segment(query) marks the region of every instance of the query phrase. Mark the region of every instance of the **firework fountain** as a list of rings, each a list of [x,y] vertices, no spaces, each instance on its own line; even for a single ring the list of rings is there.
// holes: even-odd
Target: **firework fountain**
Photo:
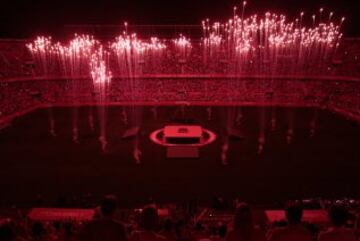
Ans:
[[[177,58],[181,67],[180,69],[180,73],[183,74],[185,73],[185,68],[184,70],[185,65],[188,61],[188,59],[190,55],[192,47],[191,40],[188,38],[187,38],[181,34],[178,38],[172,40],[173,44],[174,44],[175,52]]]
[[[319,13],[311,17],[312,23],[309,28],[306,23],[305,15],[303,11],[295,21],[290,21],[283,15],[279,15],[268,12],[261,16],[255,15],[245,18],[246,0],[241,7],[241,14],[235,6],[231,19],[223,23],[218,22],[212,23],[208,18],[202,22],[202,30],[203,36],[198,47],[201,53],[203,74],[221,74],[227,77],[226,101],[230,103],[237,100],[241,100],[251,82],[244,77],[251,75],[259,84],[259,93],[269,93],[268,97],[263,94],[259,96],[259,102],[276,102],[276,92],[284,87],[284,81],[279,82],[279,76],[299,76],[326,73],[328,65],[337,49],[342,38],[341,27],[345,19],[335,20],[333,12],[325,17],[324,9],[320,9]],[[78,109],[82,95],[89,95],[83,90],[94,90],[93,95],[99,107],[100,142],[104,151],[106,147],[106,104],[108,100],[112,75],[116,76],[122,83],[121,87],[125,97],[131,104],[128,108],[124,108],[123,115],[124,123],[138,132],[141,125],[142,111],[135,105],[138,101],[149,100],[149,96],[142,96],[146,91],[147,86],[143,79],[144,74],[156,74],[164,66],[163,57],[170,50],[177,60],[176,65],[178,70],[175,74],[187,74],[187,69],[191,61],[194,45],[190,39],[182,35],[168,42],[153,37],[147,40],[141,39],[135,34],[129,34],[125,22],[125,31],[112,42],[105,46],[91,36],[85,35],[77,35],[67,44],[53,43],[51,38],[39,37],[27,46],[33,55],[41,75],[47,76],[58,67],[67,78],[70,84],[70,93],[72,97],[74,106],[73,119],[73,141],[78,143]],[[222,154],[223,163],[227,163],[226,159],[229,148],[229,134],[233,128],[241,126],[241,110],[237,107],[226,108],[223,113],[226,132]],[[276,128],[276,110],[274,107],[269,114],[262,108],[259,115],[258,154],[262,154],[266,141],[267,125],[273,130]],[[286,139],[290,144],[294,133],[295,113],[288,112],[288,128]],[[139,164],[141,154],[138,134],[136,134],[134,145],[134,158]],[[209,100],[212,88],[207,80],[204,83],[204,99]],[[54,130],[54,123],[51,111],[50,127]],[[93,117],[89,113],[89,122],[93,127]],[[211,117],[211,106],[207,110],[209,120]],[[184,82],[183,89],[185,94],[187,86]],[[117,64],[110,64],[112,58]],[[315,124],[310,124],[313,130]],[[183,100],[187,101],[186,94]]]
[[[142,41],[134,34],[128,35],[126,30],[121,36],[117,37],[115,41],[111,45],[111,49],[117,60],[119,73],[125,83],[124,87],[131,103],[130,108],[130,118],[127,118],[132,130],[135,134],[133,154],[136,163],[140,163],[141,154],[140,147],[139,132],[141,124],[142,114],[141,108],[134,103],[142,99],[141,93],[144,93],[144,85],[141,80],[141,77],[147,64],[150,65],[150,68],[156,66],[155,61],[159,61],[161,58],[161,53],[166,47],[158,38],[151,38],[150,41]]]
[[[187,66],[189,61],[190,53],[191,55],[192,47],[191,40],[183,35],[181,33],[179,37],[172,40],[173,46],[173,50],[176,58],[178,62],[176,64],[180,67],[179,70],[180,74],[185,74],[186,72],[185,66]],[[179,93],[179,97],[183,99],[183,101],[179,102],[179,105],[181,114],[181,118],[185,119],[186,106],[190,105],[189,104],[186,98],[188,90],[187,89],[187,84],[184,80],[179,86],[179,90],[178,88]]]
[[[204,66],[215,69],[222,62],[228,66],[227,74],[231,76],[229,83],[229,90],[247,89],[241,86],[244,82],[236,78],[249,74],[261,77],[266,75],[267,79],[262,80],[264,90],[273,93],[277,87],[275,76],[287,74],[300,76],[301,75],[326,72],[327,66],[338,46],[342,36],[340,29],[344,19],[343,17],[338,25],[333,22],[333,13],[326,19],[321,18],[324,10],[320,8],[318,22],[315,15],[311,16],[313,21],[312,27],[305,27],[303,22],[304,12],[293,22],[289,22],[284,15],[279,15],[267,12],[262,18],[255,14],[245,19],[244,15],[247,2],[243,1],[240,17],[235,6],[233,17],[226,23],[217,22],[211,25],[208,19],[203,22],[203,54]],[[258,141],[259,145],[258,152],[262,153],[266,141],[265,130],[268,117],[263,108],[259,116],[260,129]],[[231,129],[234,124],[235,111],[230,107],[227,117],[227,128]],[[294,134],[293,123],[289,123],[287,142],[290,143]],[[234,98],[239,100],[239,92],[228,91],[228,96],[230,103]],[[277,120],[272,119],[273,128]],[[213,63],[214,58],[222,61]],[[295,119],[289,116],[289,122]],[[288,115],[293,116],[293,112]]]
[[[34,42],[26,45],[34,56],[34,59],[40,62],[39,65],[44,73],[48,74],[49,69],[54,72],[54,66],[59,68],[59,71],[67,78],[69,85],[69,94],[71,97],[73,104],[72,138],[75,143],[79,143],[78,111],[81,99],[83,94],[89,94],[83,92],[83,89],[91,89],[89,82],[87,80],[91,77],[95,77],[95,71],[99,71],[96,67],[96,61],[103,57],[104,53],[99,42],[95,40],[92,36],[84,35],[77,35],[66,45],[59,43],[52,43],[51,38],[42,37],[38,37]],[[105,116],[104,111],[99,111],[99,120],[101,124],[100,135],[103,148],[104,147],[105,130],[104,121],[105,123]],[[94,80],[94,85],[102,90],[106,89],[101,85],[97,84],[98,80]],[[106,93],[101,92],[99,100],[101,105]],[[52,119],[50,123],[53,127],[54,120]],[[92,126],[92,121],[90,123]]]
[[[74,106],[73,113],[73,126],[72,130],[73,134],[73,141],[78,144],[79,141],[78,114],[80,105],[79,101],[81,97],[82,90],[84,86],[88,85],[88,83],[82,79],[90,77],[90,72],[89,65],[90,59],[98,44],[98,42],[92,37],[87,35],[83,35],[79,36],[76,35],[74,39],[71,40],[67,46],[64,46],[59,43],[55,45],[56,54],[58,55],[63,72],[67,77],[70,84],[71,94]]]
[[[112,75],[108,68],[109,53],[101,47],[91,55],[90,66],[92,81],[93,79],[94,92],[97,97],[99,116],[100,133],[99,140],[101,144],[102,150],[105,152],[107,146],[106,129],[106,106],[108,102],[107,98],[109,93]]]
[[[32,54],[40,75],[45,76],[45,78],[48,74],[48,70],[53,66],[54,60],[54,49],[51,37],[46,37],[40,36],[35,39],[32,43],[27,44],[27,48],[29,49]]]
[[[44,37],[42,36],[35,39],[33,43],[26,44],[28,48],[32,54],[37,67],[38,74],[46,78],[53,67],[56,66],[55,63],[56,61],[54,57],[54,49],[51,37]],[[48,110],[49,133],[54,137],[56,136],[55,123],[52,106],[50,104]],[[47,82],[45,85],[48,86]]]

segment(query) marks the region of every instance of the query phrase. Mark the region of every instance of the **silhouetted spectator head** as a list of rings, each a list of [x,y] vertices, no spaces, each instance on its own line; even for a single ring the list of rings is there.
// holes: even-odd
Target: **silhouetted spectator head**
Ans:
[[[164,231],[169,232],[171,232],[173,228],[173,223],[171,219],[166,219],[164,222]]]
[[[142,211],[141,215],[140,224],[141,228],[142,228],[147,231],[156,231],[158,227],[159,221],[159,219],[158,214],[156,209],[152,207],[147,207]]]
[[[117,200],[116,196],[111,195],[106,195],[102,201],[101,206],[101,212],[103,216],[107,217],[112,216],[115,212],[117,208]]]
[[[252,214],[251,209],[247,204],[243,203],[242,203],[238,205],[235,215],[234,222],[234,228],[233,226],[234,231],[238,233],[240,240],[251,240],[251,237],[253,229],[254,228]]]
[[[12,226],[10,220],[6,220],[8,219],[4,220],[0,220],[0,240],[3,241],[11,241],[15,238],[15,234],[12,228]]]
[[[64,225],[65,235],[67,236],[71,236],[73,232],[73,224],[70,222],[66,222]]]
[[[184,228],[185,224],[183,219],[178,220],[175,224],[175,231],[177,235],[177,236],[181,237],[182,233],[181,230]]]
[[[286,206],[286,217],[290,225],[291,224],[297,224],[301,223],[302,218],[303,214],[303,210],[302,206],[300,202],[289,202]]]
[[[54,229],[58,232],[61,228],[61,223],[59,221],[55,221],[53,224]]]
[[[221,238],[225,238],[227,231],[227,225],[225,224],[223,224],[219,226],[219,235]]]
[[[35,222],[32,227],[32,234],[34,238],[39,238],[44,235],[45,235],[45,229],[42,223],[40,222]]]
[[[328,212],[329,217],[333,225],[337,227],[341,227],[345,225],[348,219],[349,215],[348,210],[343,205],[339,204],[333,204],[335,205],[331,206]]]
[[[234,224],[234,230],[238,230],[238,231],[251,229],[253,226],[253,222],[251,209],[246,203],[242,203],[238,205],[235,215]]]
[[[227,208],[228,206],[226,200],[225,200],[221,197],[216,197],[215,199],[214,197],[213,204],[213,209],[218,210],[223,210]]]
[[[197,222],[195,225],[195,230],[200,231],[204,231],[204,227],[202,223],[201,222]]]

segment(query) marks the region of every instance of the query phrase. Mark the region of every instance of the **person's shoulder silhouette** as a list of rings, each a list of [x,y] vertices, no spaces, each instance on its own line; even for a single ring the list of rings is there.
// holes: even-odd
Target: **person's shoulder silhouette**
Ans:
[[[117,199],[114,195],[109,195],[104,197],[100,207],[100,216],[96,218],[90,222],[86,225],[81,236],[81,241],[126,241],[126,231],[124,226],[121,222],[114,220],[114,215],[117,209]]]

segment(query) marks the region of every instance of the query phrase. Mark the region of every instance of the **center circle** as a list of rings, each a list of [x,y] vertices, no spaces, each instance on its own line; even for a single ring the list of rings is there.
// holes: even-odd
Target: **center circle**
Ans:
[[[216,140],[216,135],[213,131],[203,128],[202,129],[202,135],[199,143],[188,143],[190,144],[182,143],[168,143],[164,137],[164,128],[162,128],[154,131],[150,134],[150,138],[153,143],[166,147],[181,146],[201,147],[208,145],[212,143]]]

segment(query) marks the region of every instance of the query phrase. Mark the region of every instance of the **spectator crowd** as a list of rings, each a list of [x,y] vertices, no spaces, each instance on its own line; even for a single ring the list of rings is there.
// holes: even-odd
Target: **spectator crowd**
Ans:
[[[179,208],[173,210],[166,216],[159,215],[158,205],[153,202],[146,205],[138,212],[120,212],[117,207],[117,198],[111,194],[104,197],[99,206],[95,207],[95,211],[92,220],[84,221],[74,221],[73,220],[46,222],[30,220],[23,213],[20,218],[12,219],[6,218],[0,219],[0,241],[30,240],[51,241],[158,241],[357,241],[358,235],[354,214],[344,202],[335,202],[325,208],[328,214],[328,224],[321,227],[314,223],[303,220],[303,212],[304,204],[300,201],[289,201],[285,207],[285,219],[271,223],[260,224],[255,221],[253,210],[247,203],[236,203],[233,209],[227,210],[233,214],[228,222],[219,220],[214,224],[210,224],[198,217],[202,208],[197,207],[191,211]]]

